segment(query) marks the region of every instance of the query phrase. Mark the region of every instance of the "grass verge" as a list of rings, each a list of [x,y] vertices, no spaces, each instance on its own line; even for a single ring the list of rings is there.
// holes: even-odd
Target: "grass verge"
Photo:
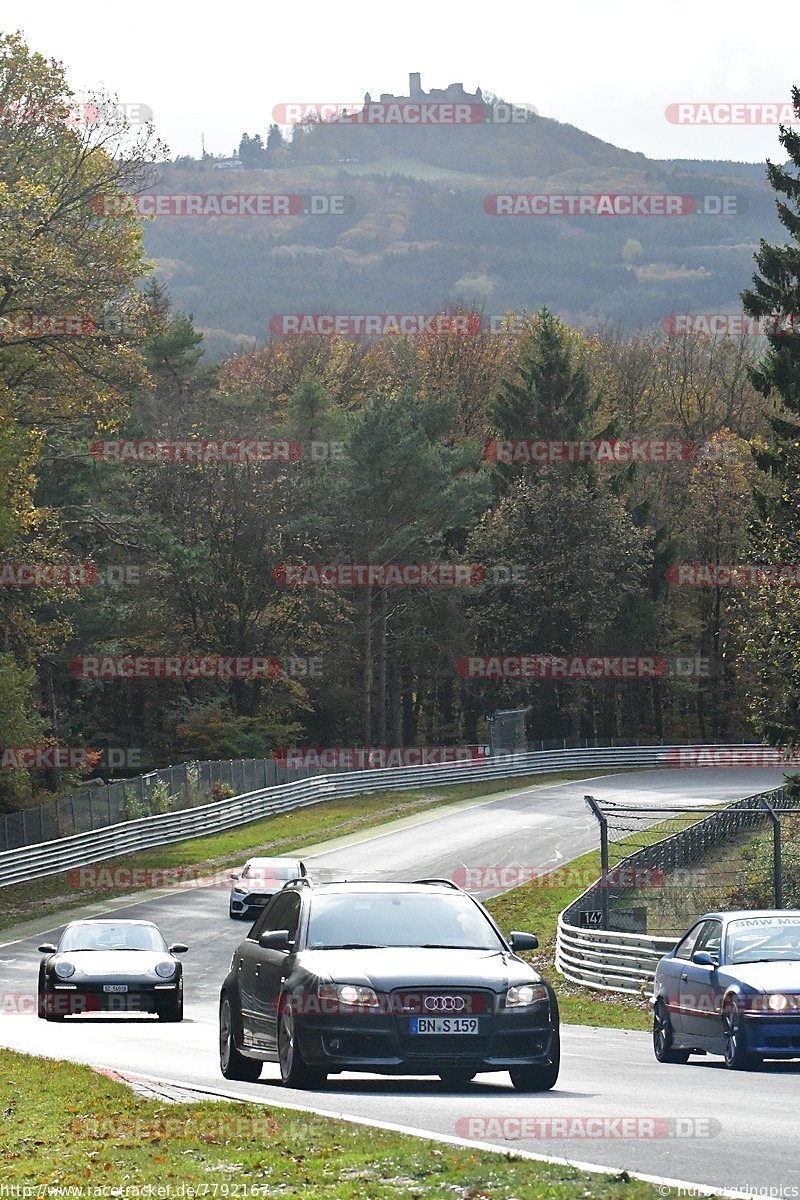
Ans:
[[[0,1173],[3,1183],[52,1189],[76,1188],[73,1196],[91,1197],[94,1188],[132,1190],[149,1184],[172,1189],[206,1186],[198,1195],[280,1197],[284,1200],[342,1200],[356,1196],[379,1200],[450,1196],[457,1200],[571,1200],[580,1195],[600,1200],[656,1200],[658,1189],[623,1174],[618,1177],[585,1173],[570,1166],[538,1162],[445,1145],[310,1114],[244,1103],[210,1101],[202,1104],[171,1104],[139,1098],[125,1085],[82,1066],[0,1051],[0,1107],[5,1115],[0,1131]]]
[[[179,868],[185,873],[188,867],[200,874],[209,874],[241,864],[244,859],[254,854],[277,855],[292,853],[297,848],[367,830],[381,824],[461,801],[524,788],[534,784],[553,785],[586,777],[585,772],[574,771],[399,792],[391,791],[325,802],[214,834],[107,860],[97,866],[109,871],[154,873]],[[63,913],[83,905],[143,890],[140,884],[128,887],[89,886],[67,872],[0,888],[3,910],[0,914],[0,930],[8,929],[32,916],[41,917]],[[621,773],[618,769],[593,770],[593,775]]]

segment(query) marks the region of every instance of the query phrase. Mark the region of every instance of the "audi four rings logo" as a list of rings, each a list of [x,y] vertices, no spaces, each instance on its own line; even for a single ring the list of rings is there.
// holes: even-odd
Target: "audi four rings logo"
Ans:
[[[424,1000],[424,1006],[426,1010],[437,1012],[453,1012],[462,1011],[466,1006],[466,1002],[464,998],[460,996],[440,996],[426,996]]]

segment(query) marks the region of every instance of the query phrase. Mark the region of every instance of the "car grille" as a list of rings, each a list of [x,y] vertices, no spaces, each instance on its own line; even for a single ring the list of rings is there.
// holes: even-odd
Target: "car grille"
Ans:
[[[392,1010],[403,1055],[416,1058],[439,1058],[443,1057],[478,1058],[485,1054],[488,1041],[493,1031],[495,999],[494,993],[488,990],[420,987],[399,989],[391,994]],[[416,1016],[445,1017],[477,1017],[479,1021],[479,1034],[411,1034],[409,1021]]]
[[[245,895],[243,903],[247,906],[258,905],[265,905],[271,899],[271,895],[258,893]]]

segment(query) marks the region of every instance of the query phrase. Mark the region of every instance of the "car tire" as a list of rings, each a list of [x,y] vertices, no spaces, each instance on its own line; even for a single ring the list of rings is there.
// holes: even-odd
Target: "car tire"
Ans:
[[[462,1068],[454,1067],[438,1073],[439,1077],[443,1085],[447,1088],[453,1090],[458,1090],[467,1086],[474,1078],[478,1071],[467,1068]]]
[[[219,1019],[220,1069],[225,1079],[241,1081],[254,1082],[259,1079],[263,1065],[263,1061],[247,1058],[240,1053],[235,1042],[233,1007],[227,994],[221,999]]]
[[[510,1068],[509,1072],[514,1089],[525,1092],[538,1092],[552,1090],[558,1078],[560,1067],[560,1035],[557,1031],[553,1036],[553,1043],[550,1062],[543,1066],[523,1066]]]
[[[278,1055],[282,1081],[286,1087],[301,1089],[313,1089],[323,1086],[327,1079],[327,1072],[323,1069],[309,1066],[303,1059],[296,1037],[296,1028],[294,1016],[290,1004],[283,1004],[281,1008],[278,1031]]]
[[[727,1068],[733,1070],[751,1070],[757,1063],[757,1059],[748,1051],[746,1031],[738,1004],[733,1000],[726,1004],[722,1014],[723,1036],[723,1057]]]
[[[658,1062],[662,1063],[683,1064],[689,1061],[690,1051],[674,1048],[674,1032],[669,1012],[663,1000],[659,998],[655,1005],[653,1019],[653,1044],[654,1054]]]
[[[157,1008],[157,1016],[160,1021],[171,1022],[182,1022],[184,1013],[183,1010],[183,994],[181,990],[176,998],[169,1003]]]

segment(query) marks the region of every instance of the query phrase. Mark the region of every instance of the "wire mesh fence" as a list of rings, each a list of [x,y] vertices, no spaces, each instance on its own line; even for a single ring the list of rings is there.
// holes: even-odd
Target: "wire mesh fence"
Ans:
[[[678,806],[655,807],[586,799],[600,824],[601,881],[570,907],[568,919],[580,926],[656,936],[678,936],[704,911],[762,908],[800,908],[800,789],[791,784],[779,789],[761,793],[721,808],[702,801]]]
[[[240,759],[181,763],[132,778],[89,787],[42,806],[2,815],[0,819],[0,851],[15,849],[97,829],[156,813],[182,810],[319,773],[314,769],[282,767],[272,759]]]

